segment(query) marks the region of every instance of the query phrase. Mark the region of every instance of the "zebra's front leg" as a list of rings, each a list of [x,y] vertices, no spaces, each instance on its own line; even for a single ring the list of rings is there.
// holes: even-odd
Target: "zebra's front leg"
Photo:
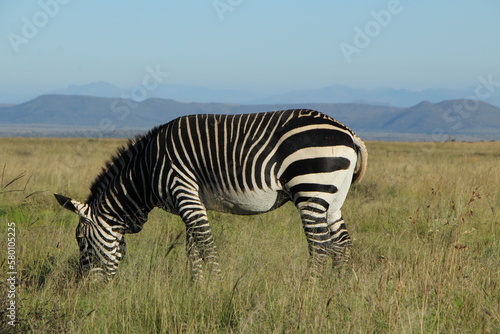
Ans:
[[[220,271],[217,251],[210,226],[205,211],[201,212],[198,212],[194,214],[188,214],[186,219],[183,218],[186,225],[186,230],[187,234],[186,241],[186,247],[189,260],[191,264],[192,276],[193,280],[198,281],[203,279],[203,273],[204,265],[213,274],[218,275]]]
[[[348,262],[350,258],[350,250],[352,243],[351,239],[348,232],[340,210],[338,210],[332,214],[328,214],[328,228],[330,232],[332,238],[333,246],[333,252],[332,257],[334,266]]]

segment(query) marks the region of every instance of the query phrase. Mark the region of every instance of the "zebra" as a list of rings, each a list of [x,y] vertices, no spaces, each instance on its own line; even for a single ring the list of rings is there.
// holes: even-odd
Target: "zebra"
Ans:
[[[202,114],[179,117],[131,140],[110,159],[90,187],[91,194],[84,203],[58,194],[54,194],[59,204],[81,217],[75,232],[80,251],[80,266],[84,276],[97,275],[109,280],[115,277],[118,265],[126,253],[125,234],[140,232],[151,210],[156,207],[180,216],[186,226],[186,249],[194,280],[202,280],[205,272],[216,274],[220,272],[217,250],[207,215],[207,210],[243,215],[259,214],[273,210],[291,200],[299,211],[308,245],[311,268],[322,268],[327,258],[332,257],[334,264],[348,260],[351,241],[341,213],[341,209],[351,184],[359,182],[366,172],[368,154],[365,144],[351,129],[334,119],[318,111],[306,109],[294,109],[260,113],[233,115],[212,115]]]

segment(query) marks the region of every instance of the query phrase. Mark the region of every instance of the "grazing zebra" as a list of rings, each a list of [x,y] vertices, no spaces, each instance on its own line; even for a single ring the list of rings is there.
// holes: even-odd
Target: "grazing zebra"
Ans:
[[[363,141],[344,125],[324,114],[311,110],[298,109],[263,113],[235,115],[196,115],[181,117],[151,130],[145,135],[133,139],[109,161],[91,186],[91,193],[85,204],[55,193],[58,202],[65,208],[77,213],[80,217],[76,235],[80,250],[80,265],[85,276],[90,273],[103,275],[107,279],[114,277],[119,261],[126,255],[124,234],[140,232],[152,208],[158,207],[180,216],[186,225],[186,246],[194,280],[203,278],[204,266],[212,272],[219,272],[218,255],[207,216],[206,209],[242,215],[258,214],[278,208],[288,201],[292,201],[300,212],[313,266],[322,267],[327,256],[332,256],[335,262],[345,258],[350,245],[350,239],[341,214],[341,208],[351,184],[360,180],[366,170],[367,152]]]

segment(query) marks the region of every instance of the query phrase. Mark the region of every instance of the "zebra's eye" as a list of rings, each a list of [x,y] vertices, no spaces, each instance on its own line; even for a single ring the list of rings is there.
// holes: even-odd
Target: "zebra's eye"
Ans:
[[[80,217],[80,220],[76,230],[76,238],[79,240],[85,237],[85,232],[88,228],[88,227],[91,223],[92,222],[88,219],[83,217]]]

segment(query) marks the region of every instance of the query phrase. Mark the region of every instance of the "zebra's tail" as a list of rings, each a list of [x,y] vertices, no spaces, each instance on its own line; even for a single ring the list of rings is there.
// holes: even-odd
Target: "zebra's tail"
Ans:
[[[365,144],[358,136],[354,134],[353,137],[354,143],[356,147],[357,153],[357,160],[356,165],[353,176],[352,183],[353,184],[360,182],[364,175],[366,171],[367,167],[368,153]]]

